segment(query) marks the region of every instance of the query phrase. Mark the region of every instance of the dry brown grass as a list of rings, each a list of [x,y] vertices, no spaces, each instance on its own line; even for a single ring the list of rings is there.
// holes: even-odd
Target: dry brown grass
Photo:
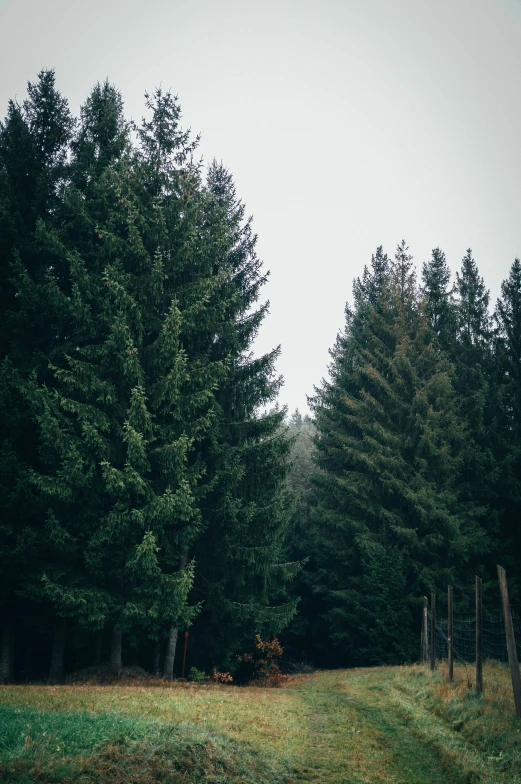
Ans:
[[[483,671],[483,695],[480,701],[486,714],[491,711],[511,717],[515,715],[510,672],[507,666],[497,661],[485,661]],[[448,666],[446,661],[438,664],[436,674],[432,680],[431,685],[432,693],[444,703],[466,700],[469,696],[475,694],[475,667],[471,664],[467,665],[458,663],[454,665],[454,679],[451,684],[448,680]],[[427,670],[422,665],[416,665],[406,669],[413,675]]]

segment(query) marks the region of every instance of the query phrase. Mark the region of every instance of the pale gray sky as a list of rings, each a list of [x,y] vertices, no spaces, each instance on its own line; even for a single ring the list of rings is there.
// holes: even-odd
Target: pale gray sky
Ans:
[[[185,125],[202,134],[201,152],[207,162],[215,156],[229,168],[259,236],[259,253],[272,275],[264,293],[272,308],[257,342],[257,353],[282,343],[279,371],[286,377],[280,403],[306,410],[306,396],[327,372],[328,352],[343,321],[343,307],[351,295],[351,284],[380,243],[391,254],[403,236],[419,266],[439,244],[454,271],[470,245],[494,300],[515,256],[521,256],[521,157],[519,153],[521,122],[521,0],[241,0],[147,0],[0,0],[0,113],[3,118],[9,97],[24,98],[26,85],[42,67],[55,68],[58,86],[76,113],[95,82],[107,78],[121,90],[128,115],[138,120],[143,114],[143,93],[161,85],[179,95]]]

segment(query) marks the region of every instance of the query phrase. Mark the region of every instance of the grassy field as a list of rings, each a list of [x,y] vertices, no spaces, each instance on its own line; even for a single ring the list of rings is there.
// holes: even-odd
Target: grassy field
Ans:
[[[480,699],[473,694],[471,671],[457,666],[454,684],[448,685],[443,667],[433,674],[421,667],[381,668],[321,672],[292,679],[283,689],[271,689],[189,684],[116,686],[14,686],[0,688],[0,781],[72,784],[177,784],[192,782],[251,784],[366,784],[376,782],[405,784],[521,784],[521,722],[515,719],[507,669],[489,664],[485,667],[485,696]]]

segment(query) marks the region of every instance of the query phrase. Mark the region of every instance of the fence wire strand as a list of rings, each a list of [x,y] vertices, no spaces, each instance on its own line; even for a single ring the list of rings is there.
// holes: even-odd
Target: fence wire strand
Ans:
[[[483,615],[483,659],[496,660],[508,664],[508,655],[503,617],[501,611],[494,615]],[[465,663],[474,662],[476,657],[476,620],[474,616],[458,616],[453,616],[453,644],[455,660]],[[441,660],[448,658],[448,620],[438,617],[436,619],[436,630],[435,641],[436,659]],[[521,661],[521,607],[515,607],[511,610],[518,655]],[[430,620],[431,616],[429,610],[428,615],[428,648],[430,651],[431,639]]]

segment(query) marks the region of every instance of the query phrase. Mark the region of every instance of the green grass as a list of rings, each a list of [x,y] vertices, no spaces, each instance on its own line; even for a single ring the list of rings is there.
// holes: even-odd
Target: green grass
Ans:
[[[294,678],[282,689],[241,688],[192,684],[117,686],[17,686],[0,688],[0,781],[69,784],[172,784],[207,782],[214,784],[293,784],[299,782],[329,784],[521,784],[521,722],[515,719],[507,669],[487,664],[485,671],[485,697],[474,696],[470,671],[457,667],[454,684],[447,684],[444,668],[432,673],[421,667],[360,669],[328,672]]]
[[[0,704],[0,781],[19,782],[73,782],[77,783],[96,782],[111,784],[148,784],[154,782],[177,784],[184,782],[211,782],[217,784],[233,781],[243,784],[269,784],[291,781],[289,766],[278,760],[273,752],[261,752],[249,745],[209,730],[184,723],[173,724],[157,721],[146,721],[108,712],[101,715],[54,711],[49,712]]]
[[[397,710],[401,703],[416,705],[416,714],[421,717],[419,733],[425,736],[432,734],[433,723],[438,720],[444,744],[448,749],[453,748],[457,758],[466,757],[468,770],[477,770],[484,781],[506,781],[512,784],[521,784],[521,720],[516,719],[509,671],[506,666],[493,662],[486,662],[484,672],[484,694],[482,698],[475,693],[473,668],[456,665],[453,684],[448,683],[446,667],[442,666],[433,674],[421,667],[413,667],[397,671],[393,687]]]
[[[143,686],[15,686],[0,688],[0,705],[3,700],[19,707],[35,708],[47,712],[55,711],[76,713],[115,714],[143,720],[156,720],[169,725],[187,723],[231,737],[238,741],[253,744],[258,751],[266,750],[284,757],[298,756],[300,747],[307,739],[305,727],[301,723],[292,693],[287,689],[241,688],[213,685],[202,685],[175,683],[170,686],[151,686],[147,683]]]

